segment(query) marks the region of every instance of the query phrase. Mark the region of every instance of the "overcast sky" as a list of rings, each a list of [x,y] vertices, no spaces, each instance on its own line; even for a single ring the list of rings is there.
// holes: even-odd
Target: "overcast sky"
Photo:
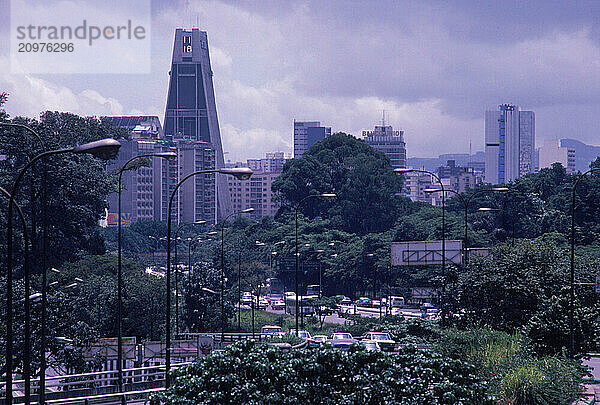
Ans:
[[[6,108],[11,115],[37,116],[43,110],[62,110],[84,115],[153,114],[163,121],[174,28],[197,26],[208,33],[217,106],[226,159],[238,160],[262,156],[269,151],[291,152],[293,120],[319,120],[324,125],[356,135],[380,122],[383,109],[386,113],[386,121],[396,129],[404,129],[408,155],[424,157],[467,152],[471,141],[474,151],[483,149],[483,112],[502,103],[512,103],[536,112],[536,144],[548,139],[571,137],[590,144],[600,144],[600,1],[424,1],[325,1],[153,1],[152,6],[152,45],[151,74],[63,75],[15,75],[8,72],[9,1],[0,0],[0,90],[11,93]],[[119,8],[108,10],[118,16]],[[105,7],[94,0],[93,7]]]

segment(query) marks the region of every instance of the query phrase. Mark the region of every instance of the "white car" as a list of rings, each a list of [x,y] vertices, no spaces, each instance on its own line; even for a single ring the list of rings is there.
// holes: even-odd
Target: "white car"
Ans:
[[[273,337],[280,337],[284,336],[284,332],[280,326],[272,325],[266,325],[261,328],[261,335],[267,335]]]
[[[403,316],[403,314],[400,308],[394,307],[392,308],[391,309],[391,316]]]
[[[299,330],[297,336],[303,339],[310,339],[312,338],[310,333],[308,331],[304,330]],[[296,335],[296,333],[295,329],[290,329],[289,332],[290,335]]]
[[[333,333],[331,336],[330,340],[354,340],[354,339],[350,333]]]
[[[295,292],[285,292],[284,295],[285,298],[289,298],[294,297],[296,296]]]
[[[241,299],[241,305],[251,305],[252,301],[252,297],[251,293],[247,292],[244,292]]]
[[[260,299],[258,303],[258,308],[261,309],[265,309],[269,306],[269,302],[265,299]]]
[[[364,336],[363,341],[374,341],[378,344],[382,351],[386,351],[393,352],[396,346],[396,342],[390,338],[388,334],[383,332],[369,332]]]
[[[272,301],[271,306],[273,310],[283,310],[285,309],[285,305],[284,301],[278,300],[274,301]]]
[[[363,340],[362,343],[367,351],[381,351],[381,349],[379,345],[376,341],[370,340]]]

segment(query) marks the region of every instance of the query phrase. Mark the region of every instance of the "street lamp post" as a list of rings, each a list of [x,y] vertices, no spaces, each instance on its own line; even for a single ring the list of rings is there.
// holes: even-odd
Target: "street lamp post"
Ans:
[[[224,280],[225,270],[224,247],[224,232],[225,224],[230,217],[236,215],[254,212],[254,208],[248,208],[243,210],[231,213],[223,220],[221,228],[221,284],[220,295],[221,303],[221,342],[223,341],[224,335],[225,320],[224,305],[224,289],[225,285]],[[239,279],[239,268],[238,271],[238,299],[239,297],[239,286],[240,288]],[[239,305],[239,298],[238,300],[238,307]],[[238,328],[239,326],[239,320],[238,322]]]
[[[445,308],[444,304],[445,300],[445,288],[446,284],[445,275],[446,260],[445,241],[445,190],[444,185],[440,178],[434,173],[426,170],[418,169],[413,169],[397,168],[393,171],[398,175],[402,175],[411,172],[415,172],[427,174],[436,179],[439,185],[442,192],[442,290],[440,306],[441,306],[441,317],[442,327],[445,323]]]
[[[117,281],[117,306],[118,338],[117,368],[118,374],[118,386],[119,392],[123,392],[123,379],[122,375],[123,365],[122,353],[123,349],[122,344],[122,291],[123,287],[122,276],[122,257],[121,232],[122,228],[121,207],[122,183],[122,177],[124,172],[130,164],[132,162],[138,159],[150,157],[156,157],[165,158],[171,160],[178,156],[173,152],[161,152],[159,153],[146,154],[134,156],[127,161],[118,171],[118,258]]]
[[[487,192],[505,192],[509,190],[507,187],[494,187],[490,189],[481,189],[474,192],[469,197],[465,199],[462,194],[457,191],[450,189],[444,191],[453,193],[458,196],[461,201],[463,205],[464,211],[464,260],[465,264],[468,263],[468,208],[469,204],[474,196]],[[434,189],[425,189],[424,192],[429,194],[437,192],[442,192],[445,190],[439,189],[432,188]]]
[[[214,173],[219,173],[233,176],[240,180],[246,180],[250,178],[253,172],[248,168],[222,168],[220,169],[215,169],[198,171],[188,174],[181,180],[177,184],[174,188],[170,197],[168,206],[167,223],[167,256],[166,279],[167,288],[166,317],[166,328],[165,359],[166,373],[165,384],[168,389],[170,382],[169,374],[170,370],[170,366],[171,320],[171,296],[170,291],[171,282],[170,278],[171,256],[171,244],[170,242],[171,228],[172,206],[173,200],[180,186],[187,180],[196,175]]]
[[[31,372],[30,368],[31,360],[31,342],[30,313],[30,302],[32,298],[30,295],[30,268],[29,245],[29,237],[24,214],[19,205],[15,201],[14,203],[23,228],[24,250],[24,260],[25,294],[24,302],[25,308],[25,325],[23,370],[24,374],[25,388],[24,396],[26,405],[30,404],[31,382]],[[10,193],[0,186],[0,192],[10,199],[11,197]]]
[[[175,272],[175,306],[176,322],[175,326],[176,330],[176,335],[180,334],[179,333],[179,290],[178,288],[179,284],[179,280],[178,276],[179,274],[178,263],[178,257],[177,259],[178,252],[177,242],[181,239],[178,236],[179,232],[185,227],[192,224],[201,225],[207,222],[204,220],[199,220],[193,223],[185,223],[180,225],[176,231],[174,235],[174,247],[175,255],[174,262]]]
[[[47,203],[46,199],[47,195],[46,185],[47,175],[47,171],[45,161],[43,167],[42,207],[42,255],[41,259],[42,275],[42,291],[41,295],[42,301],[42,306],[45,307],[47,288],[46,289],[47,277],[46,261],[47,227]],[[47,150],[47,146],[41,136],[34,130],[28,126],[23,124],[8,122],[0,123],[0,127],[8,127],[24,129],[34,136],[41,145],[43,153]],[[28,365],[24,366],[25,394],[25,403],[29,405],[30,401],[30,345],[26,343],[25,354],[29,355],[29,360],[25,360]],[[25,320],[25,337],[31,336],[30,325],[29,298],[26,298],[25,304],[26,309]],[[45,352],[45,321],[41,326],[41,343],[42,353]],[[45,371],[45,357],[42,357],[41,366],[41,370]],[[40,382],[42,386],[45,381],[45,375],[40,377]],[[25,284],[27,290],[29,287],[29,281],[27,276]],[[44,403],[44,395],[40,395],[40,403]],[[32,229],[34,225],[32,218]],[[3,190],[3,193],[10,195]],[[17,206],[18,212],[21,209]],[[26,297],[29,295],[26,290]]]
[[[13,359],[13,346],[12,342],[13,336],[12,301],[12,279],[13,261],[12,218],[16,195],[18,191],[20,183],[27,170],[35,163],[40,160],[50,156],[69,153],[82,154],[91,154],[99,158],[108,159],[113,157],[117,154],[121,143],[111,138],[101,140],[88,143],[72,148],[60,149],[48,151],[39,154],[31,159],[20,172],[15,181],[12,188],[8,207],[7,220],[7,289],[6,296],[7,302],[6,339],[6,401],[8,405],[11,405],[13,400],[12,383]],[[45,353],[41,353],[42,359],[45,359]],[[46,388],[41,384],[40,391]],[[43,309],[41,314],[45,314],[45,309]],[[42,324],[46,320],[42,319]]]
[[[310,198],[322,197],[325,198],[335,198],[337,194],[331,193],[323,193],[319,194],[308,195],[299,201],[296,207],[295,214],[295,294],[296,292],[295,307],[296,311],[295,318],[295,322],[296,336],[298,336],[299,328],[299,290],[298,286],[299,281],[298,277],[299,265],[298,237],[298,213],[300,205],[305,201]]]
[[[569,354],[570,358],[573,359],[575,354],[574,323],[574,307],[575,295],[574,291],[575,279],[575,218],[576,188],[579,182],[589,173],[600,172],[600,168],[592,168],[580,175],[575,182],[572,189],[571,221],[570,271],[570,293],[569,316],[569,333],[570,337]]]

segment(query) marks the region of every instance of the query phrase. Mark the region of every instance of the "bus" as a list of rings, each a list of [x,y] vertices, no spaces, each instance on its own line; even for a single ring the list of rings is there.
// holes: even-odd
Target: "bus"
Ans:
[[[300,309],[300,313],[302,313],[305,315],[312,315],[315,311],[313,306],[309,304],[311,299],[318,299],[318,295],[307,295],[302,297],[301,295],[299,305]],[[286,304],[285,312],[291,315],[296,315],[296,296],[289,296],[285,298],[285,306]]]

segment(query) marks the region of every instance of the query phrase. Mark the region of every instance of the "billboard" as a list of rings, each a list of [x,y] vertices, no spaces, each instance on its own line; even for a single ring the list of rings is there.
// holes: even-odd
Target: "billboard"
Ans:
[[[392,266],[437,265],[442,264],[442,240],[433,240],[429,241],[415,241],[391,242],[391,262]],[[445,255],[447,263],[462,264],[462,240],[445,240]]]

